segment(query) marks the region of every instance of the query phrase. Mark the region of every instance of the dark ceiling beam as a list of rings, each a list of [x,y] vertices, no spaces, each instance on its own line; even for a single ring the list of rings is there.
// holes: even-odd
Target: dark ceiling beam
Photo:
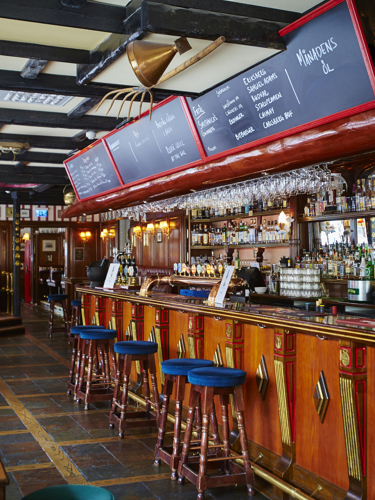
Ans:
[[[16,155],[16,160],[31,163],[29,162],[39,163],[60,164],[67,159],[68,155],[60,153],[40,152],[25,151],[25,152],[19,155]],[[1,152],[0,159],[2,161],[13,161],[13,153],[11,152],[6,154]]]
[[[29,79],[33,79],[37,78],[48,62],[48,60],[42,59],[29,59],[22,69],[20,73],[21,77],[24,78]]]
[[[285,50],[285,44],[278,32],[286,23],[262,20],[241,15],[234,15],[199,9],[180,8],[161,3],[144,0],[136,11],[124,21],[124,33],[132,33],[139,31],[191,38],[201,38],[209,40],[214,40],[220,36],[226,37],[226,42],[281,50]]]
[[[71,7],[76,9],[80,9],[81,8],[86,4],[87,0],[60,0],[62,5],[66,7]]]
[[[75,119],[69,119],[65,114],[61,113],[43,112],[30,110],[12,109],[0,108],[0,123],[7,124],[21,125],[53,128],[84,129],[98,131],[108,131],[112,130],[118,125],[119,121],[113,118],[98,116],[94,116],[90,115]]]
[[[254,5],[248,5],[244,3],[221,0],[158,0],[162,4],[182,8],[204,10],[212,12],[218,12],[231,15],[252,18],[274,22],[289,24],[301,17],[300,13],[296,12]],[[127,16],[129,16],[139,8],[143,0],[133,0],[127,4]]]
[[[109,66],[123,54],[125,53],[127,44],[134,40],[144,38],[144,36],[148,34],[140,31],[136,31],[130,34],[124,35],[112,34],[108,37],[93,50],[90,53],[90,60],[89,64],[81,64],[77,65],[77,83],[81,85],[86,84],[97,76]]]
[[[45,45],[0,40],[0,55],[13,57],[28,58],[45,59],[49,61],[56,61],[77,64],[84,64],[90,62],[90,52],[86,50],[68,48],[64,47],[57,47]]]
[[[94,142],[87,139],[80,142],[79,147],[73,138],[67,137],[44,136],[34,135],[26,135],[7,133],[0,133],[0,141],[13,142],[29,143],[30,148],[39,148],[58,149],[70,151],[73,148],[78,148],[82,149]]]
[[[77,84],[86,84],[97,76],[106,68],[126,52],[126,47],[132,40],[144,38],[148,33],[159,33],[179,37],[181,36],[214,40],[220,36],[225,36],[228,43],[235,43],[284,50],[285,45],[278,31],[297,18],[295,13],[289,16],[282,16],[284,11],[280,11],[282,22],[276,19],[272,9],[263,8],[251,10],[255,17],[245,17],[236,3],[235,15],[226,5],[233,2],[203,2],[209,9],[203,11],[201,6],[193,8],[188,1],[180,2],[181,6],[169,5],[165,2],[152,2],[148,0],[142,0],[142,2],[130,2],[127,7],[128,16],[124,22],[124,31],[128,36],[111,35],[93,50],[90,54],[90,64],[81,64],[77,66]],[[254,14],[262,14],[265,19],[257,17]],[[266,18],[267,13],[272,20]],[[224,8],[224,13],[219,9]]]
[[[87,98],[85,99],[84,99],[74,108],[67,114],[68,118],[78,118],[84,115],[101,101],[101,98]]]
[[[20,184],[42,184],[61,185],[65,185],[70,182],[65,170],[66,169],[58,168],[49,167],[51,168],[30,167],[14,168],[12,165],[0,164],[0,174],[1,182],[5,183]]]
[[[21,204],[40,205],[40,204],[53,205],[64,205],[64,201],[62,192],[51,192],[49,190],[39,193],[32,192],[31,196],[28,191],[18,190],[20,189],[5,188],[8,190],[16,190],[21,201]],[[12,203],[11,193],[7,193],[0,191],[0,204],[8,204]]]
[[[95,83],[91,83],[88,85],[77,85],[75,77],[42,73],[36,79],[32,80],[25,79],[20,76],[19,72],[13,71],[0,70],[0,89],[14,91],[33,92],[48,93],[85,98],[98,97],[103,97],[109,92],[113,90],[119,90],[132,85],[123,84],[125,85],[106,85]],[[168,90],[156,89],[153,93],[155,102],[158,102],[171,95],[184,95],[197,98],[198,94],[189,92],[180,92],[172,90]],[[136,100],[140,100],[140,96],[137,96]],[[119,99],[124,98],[121,95]]]
[[[113,33],[123,33],[122,21],[126,18],[126,7],[122,7],[89,1],[80,9],[62,6],[60,0],[12,0],[12,1],[0,1],[0,17],[17,20],[76,28]]]

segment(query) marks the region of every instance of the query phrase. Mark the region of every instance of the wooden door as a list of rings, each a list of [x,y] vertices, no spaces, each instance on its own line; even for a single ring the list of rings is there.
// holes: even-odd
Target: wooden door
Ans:
[[[24,298],[25,302],[31,302],[31,280],[32,262],[31,255],[32,257],[31,244],[31,240],[25,240],[24,261]]]

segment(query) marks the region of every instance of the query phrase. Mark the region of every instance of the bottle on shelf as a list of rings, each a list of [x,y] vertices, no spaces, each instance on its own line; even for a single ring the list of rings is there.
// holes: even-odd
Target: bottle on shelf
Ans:
[[[239,252],[237,249],[237,255],[235,260],[234,263],[235,270],[240,270],[241,268],[241,261],[239,257]]]

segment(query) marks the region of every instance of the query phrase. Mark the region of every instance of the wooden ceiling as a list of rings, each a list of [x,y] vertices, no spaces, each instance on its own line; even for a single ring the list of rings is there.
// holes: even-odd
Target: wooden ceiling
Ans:
[[[10,142],[18,142],[26,145],[16,157],[4,150],[0,156],[0,203],[11,203],[10,191],[17,190],[24,203],[63,204],[62,190],[69,182],[62,163],[72,151],[83,148],[92,142],[85,134],[90,130],[95,138],[100,138],[121,123],[128,114],[127,103],[123,108],[120,118],[116,118],[123,95],[119,97],[108,115],[109,100],[96,112],[96,105],[108,91],[139,85],[126,57],[126,46],[131,40],[140,39],[171,44],[180,36],[186,36],[193,49],[183,55],[174,57],[168,71],[199,52],[219,36],[224,35],[227,41],[207,58],[156,88],[154,94],[155,102],[172,95],[198,96],[217,85],[285,49],[284,42],[277,32],[317,5],[325,3],[317,0],[244,0],[236,2],[229,0],[104,0],[100,1],[72,0],[3,0],[0,4],[0,99],[5,96],[5,100],[0,101],[0,152]],[[374,43],[374,9],[364,0],[357,0],[369,43]],[[55,105],[49,94],[70,97],[64,106]],[[45,105],[29,101],[35,93],[44,95]],[[140,106],[134,106],[131,113],[137,113]]]

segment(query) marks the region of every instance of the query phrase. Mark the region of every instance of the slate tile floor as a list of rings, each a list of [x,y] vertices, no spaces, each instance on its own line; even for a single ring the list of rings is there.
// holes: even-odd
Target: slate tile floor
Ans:
[[[171,481],[169,469],[164,464],[159,468],[153,467],[153,452],[157,435],[155,428],[127,431],[124,440],[118,440],[117,431],[108,427],[109,403],[103,402],[91,406],[89,412],[84,412],[83,405],[78,405],[66,394],[70,349],[64,334],[55,334],[52,339],[47,338],[48,308],[23,303],[22,308],[23,323],[26,328],[26,335],[0,339],[0,455],[11,482],[6,491],[6,500],[20,500],[24,495],[48,486],[63,484],[90,484],[103,487],[112,492],[117,500],[136,500],[140,499],[157,500],[196,500],[196,488],[188,482],[183,486]],[[206,490],[206,500],[238,500],[248,498],[245,486]],[[264,496],[257,492],[253,500],[266,500]]]

